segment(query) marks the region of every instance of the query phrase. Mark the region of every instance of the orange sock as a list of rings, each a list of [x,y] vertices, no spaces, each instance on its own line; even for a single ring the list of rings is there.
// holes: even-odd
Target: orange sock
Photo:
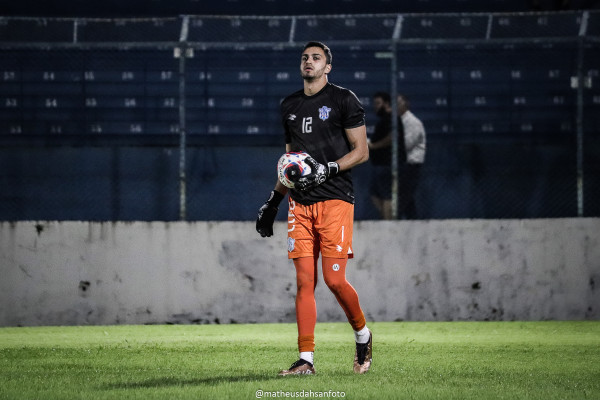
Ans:
[[[357,293],[350,283],[346,279],[345,271],[346,269],[347,259],[343,259],[323,257],[323,274],[325,282],[331,291],[335,296],[338,302],[343,309],[354,331],[358,331],[365,327],[366,323],[364,315],[359,303],[359,299]]]
[[[315,347],[314,336],[317,314],[314,292],[317,282],[317,267],[316,258],[312,257],[303,257],[294,259],[294,263],[296,270],[297,281],[296,308],[296,315],[298,331],[298,347],[300,352],[314,352]]]

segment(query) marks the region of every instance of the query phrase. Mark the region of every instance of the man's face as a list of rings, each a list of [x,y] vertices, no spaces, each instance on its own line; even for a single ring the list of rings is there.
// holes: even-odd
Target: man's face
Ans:
[[[373,100],[373,104],[374,110],[377,114],[381,109],[383,109],[385,104],[384,100],[380,97],[376,97]]]
[[[331,65],[326,63],[326,57],[323,49],[316,47],[310,47],[305,49],[302,55],[300,68],[301,70],[301,75],[304,80],[311,81],[320,79],[323,75],[328,73],[331,69]]]
[[[400,116],[404,114],[408,109],[408,105],[403,97],[399,96],[398,95],[397,101],[397,105],[398,115]]]

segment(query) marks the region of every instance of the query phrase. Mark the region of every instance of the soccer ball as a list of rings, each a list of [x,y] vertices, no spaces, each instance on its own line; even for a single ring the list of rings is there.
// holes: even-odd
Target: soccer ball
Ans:
[[[311,170],[310,166],[304,161],[308,156],[308,154],[304,152],[290,152],[282,155],[279,160],[277,168],[279,181],[285,186],[289,188],[294,188],[296,181],[301,177],[310,174]]]

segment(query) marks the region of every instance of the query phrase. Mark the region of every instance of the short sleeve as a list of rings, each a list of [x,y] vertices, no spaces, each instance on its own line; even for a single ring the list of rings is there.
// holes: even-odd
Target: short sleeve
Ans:
[[[287,114],[285,110],[285,101],[281,103],[280,110],[282,120],[281,120],[284,131],[285,137],[285,143],[288,144],[292,142],[291,134],[288,127],[287,120],[288,122]]]
[[[343,127],[346,129],[356,128],[365,124],[365,114],[364,109],[362,105],[356,95],[350,90],[346,90],[344,95],[343,102]]]

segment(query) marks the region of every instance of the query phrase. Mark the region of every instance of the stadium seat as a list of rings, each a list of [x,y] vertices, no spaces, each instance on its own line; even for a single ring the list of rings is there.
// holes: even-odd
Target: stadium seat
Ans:
[[[0,42],[73,42],[74,23],[73,19],[28,18],[22,18],[14,19],[2,18],[0,25]]]
[[[189,26],[188,40],[192,42],[221,42],[225,41],[236,42],[278,42],[289,39],[291,27],[291,18],[287,17],[272,17],[256,19],[242,17],[238,18],[226,18],[215,16],[204,16],[200,17],[190,17]]]
[[[456,15],[450,16],[428,15],[412,16],[411,15],[403,17],[402,26],[401,39],[425,39],[442,38],[446,39],[457,38],[485,39],[486,35],[488,22],[488,15]]]
[[[253,83],[249,83],[245,84],[231,82],[229,83],[213,83],[211,82],[206,85],[207,96],[247,96],[260,95],[264,94],[266,89],[264,85],[258,85]]]
[[[301,42],[306,42],[317,38],[325,42],[333,40],[358,40],[381,39],[391,39],[393,34],[396,23],[396,16],[357,16],[347,15],[343,16],[320,17],[317,19],[310,16],[305,16],[297,17],[295,36],[295,40]]]
[[[181,20],[178,18],[166,18],[154,19],[146,18],[144,19],[106,19],[80,20],[78,23],[78,41],[83,42],[175,42],[179,40],[181,29]]]
[[[502,14],[494,15],[491,28],[491,38],[532,38],[565,37],[565,36],[576,37],[579,33],[579,24],[580,12],[571,12],[567,18],[564,13],[558,14],[550,14],[546,13],[534,14]]]

